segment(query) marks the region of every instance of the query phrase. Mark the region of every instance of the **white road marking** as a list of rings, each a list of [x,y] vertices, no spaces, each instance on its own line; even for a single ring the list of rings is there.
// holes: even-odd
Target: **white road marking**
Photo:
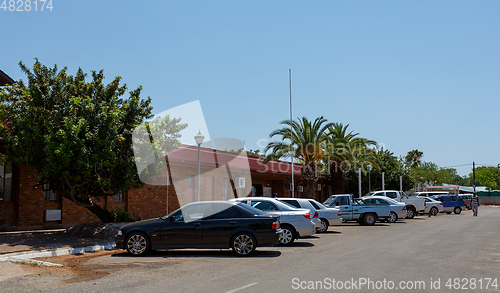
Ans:
[[[248,288],[255,285],[259,283],[260,282],[254,282],[256,283],[252,283],[238,288],[225,292],[226,293],[232,293]]]

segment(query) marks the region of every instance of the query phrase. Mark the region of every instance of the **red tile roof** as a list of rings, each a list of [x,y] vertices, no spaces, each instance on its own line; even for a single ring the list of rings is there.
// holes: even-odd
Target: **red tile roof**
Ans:
[[[266,165],[262,165],[263,158],[241,155],[234,153],[206,148],[200,148],[200,165],[211,166],[216,167],[229,164],[233,167],[249,168],[251,172],[267,172],[283,174],[291,174],[291,163],[280,161],[269,161]],[[188,165],[197,165],[198,159],[198,148],[194,146],[183,145],[171,152],[166,154],[166,157],[171,164],[180,163]],[[302,166],[298,164],[294,164],[294,174],[300,175]]]

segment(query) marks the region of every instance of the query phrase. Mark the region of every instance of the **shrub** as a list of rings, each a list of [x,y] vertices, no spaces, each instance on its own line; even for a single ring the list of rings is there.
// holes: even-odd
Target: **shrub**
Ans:
[[[118,207],[118,208],[112,211],[111,210],[112,219],[113,217],[113,222],[132,222],[134,221],[134,217],[132,212],[130,211],[125,211],[123,207]]]

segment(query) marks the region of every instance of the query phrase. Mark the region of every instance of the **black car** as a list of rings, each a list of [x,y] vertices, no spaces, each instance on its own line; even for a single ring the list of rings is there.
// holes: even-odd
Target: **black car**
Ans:
[[[265,214],[261,211],[242,203],[222,201],[207,201],[190,203],[164,217],[140,221],[123,226],[115,237],[116,247],[126,249],[131,255],[140,256],[145,254],[152,249],[193,248],[212,248],[216,249],[231,248],[238,256],[247,256],[252,254],[258,246],[270,246],[277,245],[283,231],[279,228],[279,217]]]

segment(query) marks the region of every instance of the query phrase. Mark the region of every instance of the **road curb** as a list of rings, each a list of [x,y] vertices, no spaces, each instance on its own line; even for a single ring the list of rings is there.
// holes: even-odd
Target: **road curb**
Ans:
[[[0,261],[23,262],[40,265],[53,266],[61,266],[63,265],[34,260],[30,258],[47,257],[51,257],[56,256],[81,254],[87,252],[93,252],[101,250],[112,250],[116,248],[115,242],[109,242],[107,243],[83,247],[63,247],[50,249],[36,250],[27,251],[4,254],[0,255]]]

